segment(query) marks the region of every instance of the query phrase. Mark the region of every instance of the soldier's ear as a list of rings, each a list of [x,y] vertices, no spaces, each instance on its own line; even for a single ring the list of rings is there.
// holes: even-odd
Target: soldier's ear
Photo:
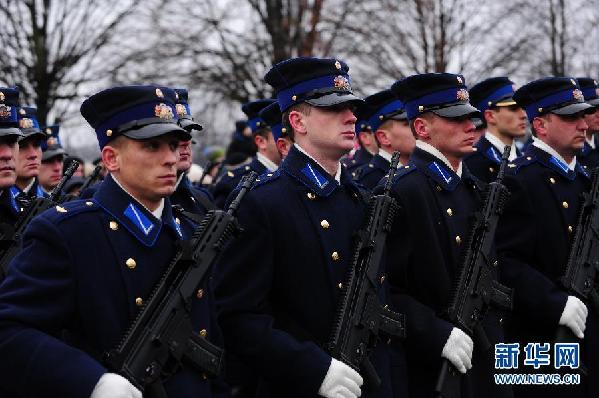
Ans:
[[[543,117],[535,117],[532,122],[532,126],[537,135],[537,136],[542,137],[546,136],[547,130],[547,120]]]
[[[484,112],[483,116],[488,124],[495,124],[496,122],[495,115],[495,111],[488,109],[487,108]]]
[[[417,117],[413,122],[414,132],[416,136],[417,140],[418,139],[428,140],[430,138],[429,129],[429,122],[425,118]]]
[[[112,172],[119,171],[120,167],[119,162],[119,148],[116,146],[106,145],[102,150],[102,161],[105,167],[108,171],[112,173]]]
[[[289,111],[289,122],[295,133],[301,134],[305,134],[307,131],[305,120],[305,114],[296,110]]]

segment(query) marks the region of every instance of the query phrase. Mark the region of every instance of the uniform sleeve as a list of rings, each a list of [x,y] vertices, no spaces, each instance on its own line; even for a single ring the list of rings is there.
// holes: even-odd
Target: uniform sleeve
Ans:
[[[59,229],[43,216],[33,220],[24,236],[23,251],[12,261],[7,277],[0,286],[0,384],[12,392],[28,397],[47,396],[71,398],[89,397],[97,381],[107,370],[87,354],[62,342],[58,337],[75,310],[74,283],[71,272],[71,260],[69,250]]]
[[[277,328],[271,309],[274,304],[270,302],[270,293],[277,264],[273,260],[273,238],[267,213],[251,192],[244,199],[239,209],[238,218],[244,230],[240,237],[229,245],[216,267],[216,296],[219,321],[225,340],[225,347],[240,358],[240,360],[267,380],[276,380],[277,384],[287,384],[290,390],[299,395],[312,396],[316,394],[325,376],[331,361],[330,356],[314,343],[309,341],[301,342],[287,332]]]
[[[395,219],[392,230],[387,239],[387,268],[390,277],[392,300],[394,306],[400,313],[405,314],[406,328],[406,340],[411,350],[418,352],[424,360],[430,361],[440,359],[442,350],[453,328],[452,324],[439,317],[434,309],[417,299],[417,292],[411,286],[410,275],[420,267],[426,267],[426,264],[418,264],[418,254],[414,250],[416,246],[414,240],[424,238],[414,234],[411,225],[416,221],[409,216],[419,217],[397,198],[401,209]]]
[[[555,327],[558,323],[568,296],[548,278],[536,268],[534,251],[543,249],[535,247],[539,237],[551,231],[538,231],[535,221],[533,204],[526,192],[526,188],[515,178],[510,177],[505,180],[511,195],[499,221],[496,236],[496,243],[501,270],[502,282],[514,289],[514,313],[540,326]]]

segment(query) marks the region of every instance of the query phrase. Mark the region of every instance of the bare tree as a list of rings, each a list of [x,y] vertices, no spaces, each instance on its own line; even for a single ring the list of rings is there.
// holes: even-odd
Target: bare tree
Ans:
[[[38,110],[38,118],[42,124],[49,123],[48,115],[52,113],[54,122],[64,118],[68,109],[72,107],[72,101],[78,102],[81,96],[80,90],[81,86],[105,76],[110,65],[109,59],[121,56],[118,52],[112,53],[108,51],[124,22],[135,10],[140,0],[92,0],[88,1],[68,0],[0,0],[0,19],[2,23],[0,30],[0,83],[7,85],[17,85],[21,90],[24,103],[35,103]]]

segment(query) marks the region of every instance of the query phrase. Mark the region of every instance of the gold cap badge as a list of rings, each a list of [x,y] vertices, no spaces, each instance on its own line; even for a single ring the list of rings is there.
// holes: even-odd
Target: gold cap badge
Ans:
[[[155,116],[160,118],[163,119],[173,119],[174,115],[172,109],[164,103],[159,103],[161,104],[156,105],[154,109],[155,111]]]

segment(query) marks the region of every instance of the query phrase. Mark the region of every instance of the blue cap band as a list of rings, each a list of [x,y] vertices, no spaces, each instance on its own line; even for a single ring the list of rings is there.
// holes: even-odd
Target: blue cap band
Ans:
[[[513,95],[514,93],[513,87],[511,84],[500,88],[481,101],[474,106],[481,112],[483,112],[489,108],[489,102],[495,103],[504,98],[509,94]]]
[[[351,81],[349,75],[345,74],[336,74],[334,75],[328,75],[305,81],[286,89],[282,90],[277,94],[277,99],[282,113],[283,112],[293,105],[302,102],[300,97],[304,94],[308,93],[312,91],[324,88],[338,89],[343,87],[336,87],[334,80],[340,76],[351,86]],[[295,95],[297,97],[295,101],[291,98]],[[344,91],[350,92],[352,90],[348,89]]]
[[[415,99],[406,103],[405,106],[408,119],[413,119],[420,115],[419,106],[435,105],[440,104],[445,105],[449,105],[449,103],[458,103],[460,102],[467,103],[467,101],[460,101],[458,94],[461,90],[465,90],[466,100],[468,97],[467,90],[464,88],[451,88],[449,89],[429,94]]]
[[[570,103],[575,103],[584,102],[584,97],[581,101],[573,94],[578,91],[582,97],[582,93],[578,88],[561,91],[543,98],[526,106],[526,113],[531,123],[533,119],[541,114],[546,113],[552,109],[558,108],[562,105],[566,105]],[[547,111],[543,109],[547,107]]]
[[[395,100],[387,104],[378,110],[369,118],[368,123],[373,131],[376,131],[385,120],[385,118],[381,119],[381,117],[389,114],[395,112],[402,110],[404,107],[403,103],[399,100]]]

